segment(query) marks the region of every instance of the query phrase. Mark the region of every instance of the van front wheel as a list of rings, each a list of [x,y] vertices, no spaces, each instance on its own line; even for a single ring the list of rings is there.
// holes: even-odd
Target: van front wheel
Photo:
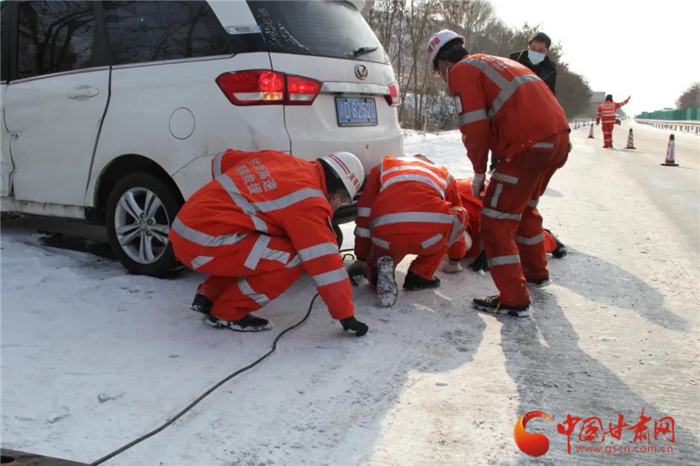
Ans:
[[[125,177],[116,184],[108,198],[106,213],[107,234],[114,254],[129,271],[135,274],[162,277],[168,274],[177,264],[168,238],[170,227],[180,207],[178,199],[163,182],[153,175],[142,173],[135,173]]]

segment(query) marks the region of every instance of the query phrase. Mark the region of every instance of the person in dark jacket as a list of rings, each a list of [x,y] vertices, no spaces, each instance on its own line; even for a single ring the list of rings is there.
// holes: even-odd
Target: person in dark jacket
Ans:
[[[546,34],[542,32],[538,32],[528,43],[528,47],[525,51],[512,53],[509,58],[520,63],[528,68],[547,84],[553,94],[555,94],[556,80],[557,75],[556,64],[549,59],[551,43],[551,38]],[[491,153],[491,161],[489,169],[491,172],[496,168],[498,161],[495,155]]]
[[[529,41],[527,50],[520,52],[516,52],[510,55],[510,58],[522,64],[531,70],[546,83],[553,93],[555,93],[556,81],[557,73],[555,64],[549,58],[551,44],[551,40],[549,36],[543,32],[539,32]]]

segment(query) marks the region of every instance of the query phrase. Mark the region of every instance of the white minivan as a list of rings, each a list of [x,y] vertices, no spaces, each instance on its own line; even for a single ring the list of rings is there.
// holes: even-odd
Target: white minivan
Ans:
[[[2,2],[2,177],[1,181],[2,211],[83,219],[105,225],[115,255],[133,273],[163,276],[176,264],[168,239],[169,227],[182,203],[211,178],[211,159],[228,148],[249,151],[271,149],[310,160],[341,149],[358,155],[368,173],[386,155],[403,155],[403,138],[397,116],[400,94],[389,58],[361,14],[364,1],[49,1]],[[341,223],[354,219],[356,207],[340,209],[334,221]]]

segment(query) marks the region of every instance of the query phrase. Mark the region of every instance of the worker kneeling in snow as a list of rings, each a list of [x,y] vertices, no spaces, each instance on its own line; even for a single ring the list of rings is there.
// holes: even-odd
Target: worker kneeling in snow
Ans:
[[[365,175],[362,164],[352,153],[340,152],[309,162],[275,150],[250,153],[230,150],[214,159],[213,166],[214,179],[194,194],[181,209],[171,228],[170,236],[176,257],[193,270],[210,275],[198,288],[192,308],[207,315],[207,323],[214,327],[248,332],[271,329],[270,321],[250,315],[284,292],[306,271],[314,281],[333,318],[340,320],[345,330],[354,330],[359,337],[367,332],[367,326],[355,319],[350,282],[341,257],[331,223],[332,214],[343,202],[350,202],[360,188]]]
[[[463,206],[468,211],[469,225],[473,244],[464,257],[448,256],[449,262],[442,270],[447,273],[457,273],[463,270],[460,264],[460,259],[474,259],[469,267],[476,271],[488,271],[488,264],[486,256],[481,244],[481,213],[483,206],[483,201],[475,196],[472,192],[472,178],[456,180],[458,190]],[[557,239],[549,230],[545,229],[542,239],[538,238],[531,240],[515,235],[514,239],[520,251],[526,250],[531,247],[537,246],[540,242],[544,243],[545,252],[556,258],[562,258],[568,254],[566,246]],[[485,189],[488,189],[489,182],[485,181]],[[524,272],[527,277],[528,271],[524,266]]]
[[[397,158],[386,156],[379,167],[373,168],[358,203],[355,236],[355,251],[358,261],[351,266],[351,273],[356,274],[363,269],[363,261],[367,263],[366,273],[371,286],[376,290],[382,306],[388,307],[394,304],[399,293],[394,274],[395,267],[407,255],[413,254],[418,256],[411,264],[403,286],[405,290],[419,290],[439,287],[441,281],[434,276],[448,250],[450,257],[463,257],[472,242],[466,230],[467,214],[461,204],[455,181],[446,169],[421,158]]]

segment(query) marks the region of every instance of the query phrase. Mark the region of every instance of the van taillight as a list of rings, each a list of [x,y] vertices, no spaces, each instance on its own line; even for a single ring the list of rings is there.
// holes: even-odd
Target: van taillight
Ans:
[[[241,106],[285,104],[292,105],[311,105],[320,91],[321,83],[312,79],[295,76],[290,76],[282,73],[266,70],[251,70],[223,74],[216,79],[218,85],[232,104]]]
[[[261,105],[280,104],[284,102],[285,88],[285,78],[284,74],[266,70],[255,70],[251,71],[247,71],[228,73],[219,76],[216,81],[228,99],[235,105]]]
[[[297,76],[287,76],[287,91],[288,95],[287,104],[292,105],[311,105],[317,96],[321,89],[321,83],[318,81]]]
[[[393,107],[397,107],[401,104],[400,91],[399,82],[393,84],[388,87],[390,95],[385,96],[388,104]]]

